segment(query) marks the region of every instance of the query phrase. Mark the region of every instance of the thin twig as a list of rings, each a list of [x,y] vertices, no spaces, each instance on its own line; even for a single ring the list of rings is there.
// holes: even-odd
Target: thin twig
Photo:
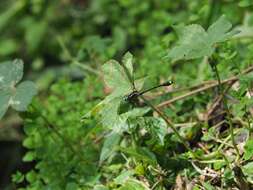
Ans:
[[[217,81],[213,82],[213,83],[203,87],[197,89],[192,91],[176,97],[169,100],[163,102],[156,106],[157,108],[161,108],[169,105],[179,100],[181,100],[188,97],[199,93],[210,89],[215,87],[219,86],[219,82]],[[227,79],[221,81],[221,85],[232,82],[239,80],[239,76],[242,74],[246,74],[253,71],[253,65],[246,69],[239,75],[231,77]]]

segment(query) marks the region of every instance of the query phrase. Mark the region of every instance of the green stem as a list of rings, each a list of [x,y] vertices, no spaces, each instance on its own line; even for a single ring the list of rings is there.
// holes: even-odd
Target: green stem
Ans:
[[[232,120],[230,116],[230,112],[229,109],[225,95],[226,91],[224,90],[223,92],[221,80],[217,67],[217,64],[215,59],[212,59],[210,63],[212,69],[215,74],[218,81],[218,85],[219,93],[225,98],[222,98],[225,109],[227,113],[227,117],[229,126],[230,133],[231,135],[231,139],[233,146],[236,151],[237,156],[237,160],[239,159],[240,155],[238,147],[236,146],[234,132],[233,127]]]

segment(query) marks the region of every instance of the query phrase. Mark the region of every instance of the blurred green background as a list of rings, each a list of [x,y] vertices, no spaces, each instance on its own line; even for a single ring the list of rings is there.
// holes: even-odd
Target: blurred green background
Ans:
[[[253,8],[251,0],[126,0],[5,0],[0,2],[0,61],[11,60],[15,58],[22,58],[25,64],[25,77],[31,79],[36,82],[39,89],[41,98],[47,97],[51,84],[65,77],[73,81],[79,81],[92,74],[96,80],[99,68],[105,61],[112,58],[119,59],[127,50],[135,55],[138,69],[137,76],[149,76],[150,85],[173,77],[178,84],[191,85],[210,77],[208,71],[203,72],[197,78],[196,74],[180,75],[190,70],[194,73],[200,68],[184,65],[172,65],[164,57],[177,38],[172,26],[182,23],[197,23],[206,27],[224,13],[234,26],[243,28],[245,37],[253,37]],[[0,123],[0,189],[8,188],[11,182],[11,174],[18,169],[24,172],[30,170],[34,163],[22,163],[22,157],[26,150],[22,146],[22,141],[24,137],[21,120],[17,114],[9,111],[7,116]],[[90,85],[97,87],[102,93],[100,81],[91,79],[92,83],[88,84],[83,88],[90,88]],[[242,55],[250,60],[253,54],[247,54],[242,51]],[[179,71],[177,76],[173,73],[172,68]],[[247,47],[252,50],[252,46]]]

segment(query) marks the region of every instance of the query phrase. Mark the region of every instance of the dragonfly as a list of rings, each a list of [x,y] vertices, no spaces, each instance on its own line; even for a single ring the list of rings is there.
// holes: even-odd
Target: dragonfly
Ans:
[[[133,73],[133,57],[131,53],[126,53],[123,58],[121,63],[114,60],[109,61],[102,66],[103,75],[104,77],[104,81],[107,87],[112,90],[111,94],[110,94],[102,101],[93,108],[90,112],[86,114],[83,118],[86,118],[92,116],[101,116],[102,122],[106,125],[111,125],[117,121],[120,116],[127,112],[121,112],[120,109],[122,102],[126,102],[135,107],[139,105],[139,97],[152,90],[156,89],[160,87],[172,85],[173,81],[168,81],[148,89],[142,90],[145,78],[141,78],[136,80]]]
[[[173,84],[173,81],[169,81],[165,82],[156,86],[152,87],[151,88],[140,91],[135,90],[126,96],[125,95],[125,100],[133,104],[136,104],[134,103],[139,101],[137,100],[139,96],[146,94],[146,93],[158,88],[163,87],[169,86]]]
[[[145,78],[137,80],[134,79],[133,68],[133,57],[130,53],[126,53],[124,57],[123,58],[122,63],[119,63],[115,61],[111,61],[105,64],[104,67],[105,81],[112,80],[117,82],[118,84],[114,85],[110,85],[110,82],[107,83],[109,87],[111,87],[116,91],[120,88],[124,87],[126,91],[122,91],[121,97],[123,94],[123,99],[128,102],[133,103],[137,102],[138,97],[142,95],[147,94],[146,93],[158,88],[161,87],[169,86],[173,84],[173,81],[170,80],[161,84],[155,86],[141,91]],[[117,72],[121,74],[117,76]]]

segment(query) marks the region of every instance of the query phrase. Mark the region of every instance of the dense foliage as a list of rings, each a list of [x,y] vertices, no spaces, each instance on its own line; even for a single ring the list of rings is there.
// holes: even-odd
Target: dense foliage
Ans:
[[[147,0],[143,1],[129,0],[67,0],[61,1],[27,0],[0,2],[0,59],[4,62],[0,64],[0,117],[4,115],[9,106],[20,112],[20,116],[23,120],[23,129],[25,136],[22,142],[27,151],[23,158],[23,162],[33,162],[34,166],[28,173],[18,171],[12,176],[13,184],[9,188],[40,190],[52,189],[81,190],[91,189],[98,190],[155,190],[172,189],[176,190],[249,189],[253,189],[253,142],[252,138],[253,120],[253,101],[252,97],[253,67],[253,3],[249,0]],[[19,82],[23,75],[23,63],[19,60],[5,62],[17,57],[23,59],[25,64],[25,76],[36,83],[37,90],[32,82]],[[9,110],[3,118],[9,118],[16,114]],[[146,90],[157,85],[161,86],[145,94]],[[38,89],[39,93],[32,100]]]

